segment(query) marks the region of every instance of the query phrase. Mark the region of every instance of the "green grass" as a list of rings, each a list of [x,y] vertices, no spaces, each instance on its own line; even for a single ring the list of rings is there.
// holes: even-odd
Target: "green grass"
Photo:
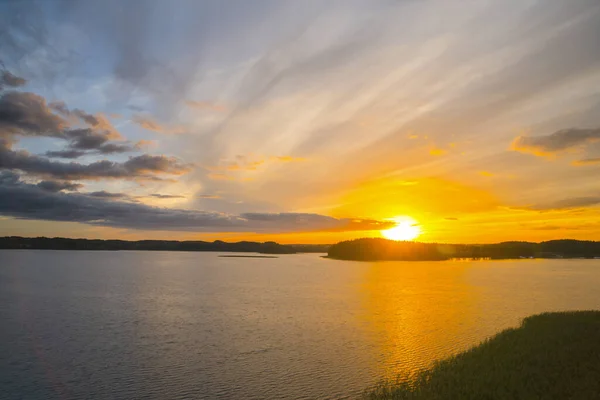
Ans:
[[[547,313],[526,318],[519,328],[506,330],[465,352],[437,363],[430,369],[422,372],[414,380],[382,383],[364,393],[364,398],[373,400],[386,399],[436,400],[473,399],[483,400],[490,399],[539,399],[576,400],[600,399],[600,311],[577,311],[579,312]]]

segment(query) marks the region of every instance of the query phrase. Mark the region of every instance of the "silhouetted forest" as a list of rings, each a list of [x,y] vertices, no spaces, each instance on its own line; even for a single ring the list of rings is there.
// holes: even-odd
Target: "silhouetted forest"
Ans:
[[[532,258],[589,258],[600,257],[600,242],[572,240],[555,240],[538,243],[526,242],[505,242],[494,244],[444,244],[395,241],[377,238],[365,238],[341,242],[330,247],[328,253],[328,257],[337,259],[366,261],[387,260],[444,260],[456,258],[478,258],[501,259]]]
[[[268,254],[290,254],[302,252],[314,252],[323,253],[327,252],[328,245],[282,245],[275,242],[253,242],[245,241],[230,243],[219,241],[210,242],[200,241],[175,241],[153,240],[130,241],[118,240],[99,240],[39,237],[31,238],[11,236],[0,238],[0,249],[40,249],[63,250],[142,250],[165,251],[206,251],[229,252],[252,252]]]

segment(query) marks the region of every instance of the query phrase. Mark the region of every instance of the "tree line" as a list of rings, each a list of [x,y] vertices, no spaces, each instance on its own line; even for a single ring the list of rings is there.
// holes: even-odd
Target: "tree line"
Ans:
[[[369,261],[386,260],[444,260],[460,258],[513,259],[522,258],[591,258],[600,257],[600,242],[573,240],[568,239],[547,241],[539,243],[514,241],[491,244],[448,244],[395,241],[379,238],[365,238],[341,242],[330,247],[328,253],[328,257],[337,259]]]

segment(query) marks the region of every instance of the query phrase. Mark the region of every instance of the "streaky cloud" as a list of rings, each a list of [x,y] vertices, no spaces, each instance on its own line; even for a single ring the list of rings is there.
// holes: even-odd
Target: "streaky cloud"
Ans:
[[[590,129],[571,128],[560,130],[548,135],[540,136],[520,136],[515,139],[511,145],[511,149],[520,152],[533,154],[539,156],[546,156],[553,155],[573,149],[582,147],[586,145],[600,140],[600,128]]]
[[[0,174],[0,213],[17,218],[41,220],[78,222],[93,225],[129,228],[135,229],[205,231],[289,232],[294,231],[347,230],[373,229],[387,224],[382,221],[338,219],[322,215],[302,213],[248,213],[236,215],[205,211],[161,208],[133,202],[121,201],[122,193],[95,192],[89,193],[66,193],[59,191],[50,191],[38,186],[20,181],[18,175],[5,171]]]

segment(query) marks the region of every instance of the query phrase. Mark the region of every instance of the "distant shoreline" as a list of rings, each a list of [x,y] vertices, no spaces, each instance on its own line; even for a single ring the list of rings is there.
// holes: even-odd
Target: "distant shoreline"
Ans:
[[[326,253],[329,245],[280,244],[275,242],[252,242],[248,241],[232,242],[216,241],[212,242],[202,241],[143,240],[137,241],[88,239],[53,238],[41,237],[32,238],[13,236],[0,237],[0,249],[61,250],[128,251],[179,251],[202,252],[223,252],[246,253],[275,254],[316,253]]]
[[[253,242],[249,241],[227,242],[218,240],[213,242],[197,241],[143,240],[136,241],[87,239],[53,238],[41,237],[31,238],[15,236],[0,237],[0,249],[61,250],[126,251],[178,251],[201,252],[244,253],[273,254],[325,253],[324,258],[337,260],[358,261],[418,261],[532,259],[600,259],[600,242],[565,239],[537,243],[531,242],[505,242],[493,244],[453,244],[394,241],[380,238],[367,238],[345,241],[333,245],[323,244],[281,244],[274,242]]]

